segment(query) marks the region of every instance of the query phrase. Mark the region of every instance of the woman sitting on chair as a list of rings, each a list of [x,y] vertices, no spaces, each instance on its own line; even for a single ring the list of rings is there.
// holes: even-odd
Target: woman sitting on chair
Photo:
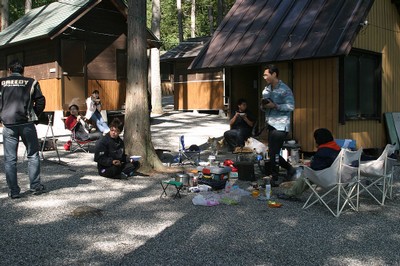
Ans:
[[[99,139],[102,135],[102,133],[100,132],[95,132],[91,133],[87,132],[84,125],[85,123],[86,118],[79,115],[79,107],[74,104],[69,107],[70,115],[66,120],[65,123],[66,128],[73,132],[74,133],[74,137],[75,139],[80,141],[95,140]]]

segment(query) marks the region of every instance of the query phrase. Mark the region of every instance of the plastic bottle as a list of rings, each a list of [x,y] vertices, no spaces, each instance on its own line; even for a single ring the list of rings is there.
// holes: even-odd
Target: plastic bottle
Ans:
[[[232,187],[230,182],[228,181],[226,181],[225,186],[225,193],[230,193],[231,190],[231,186]]]
[[[272,192],[271,188],[270,179],[269,177],[266,182],[265,195],[265,196],[268,201],[271,197]]]

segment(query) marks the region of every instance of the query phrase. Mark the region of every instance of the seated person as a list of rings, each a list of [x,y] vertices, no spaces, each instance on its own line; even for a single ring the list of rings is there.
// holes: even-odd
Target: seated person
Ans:
[[[231,152],[237,147],[242,147],[245,145],[245,141],[251,136],[252,132],[252,128],[255,120],[252,115],[247,108],[247,103],[245,99],[239,99],[237,103],[238,109],[233,112],[231,116],[230,125],[230,129],[224,133],[224,140],[228,145]]]
[[[101,114],[101,102],[99,96],[99,92],[98,90],[94,90],[91,96],[86,99],[87,111],[85,117],[96,122],[96,126],[98,130],[102,132],[104,134],[108,133],[110,129],[109,128],[107,124],[104,120]]]
[[[79,107],[74,104],[69,107],[70,114],[67,118],[65,122],[65,125],[67,129],[74,132],[75,136],[76,139],[82,141],[92,140],[96,140],[100,138],[102,136],[101,132],[97,132],[89,133],[84,126],[86,118],[79,115]]]
[[[129,177],[134,175],[135,171],[139,168],[140,164],[136,161],[132,161],[125,153],[124,142],[119,136],[119,135],[122,130],[122,124],[119,119],[115,118],[109,125],[110,131],[98,141],[97,141],[95,149],[94,161],[97,162],[98,171],[100,176],[116,179],[126,179]]]
[[[331,166],[340,152],[341,148],[335,142],[331,132],[325,128],[320,128],[314,131],[314,138],[316,143],[318,147],[316,152],[312,159],[310,164],[310,168],[314,170],[322,170]],[[289,200],[297,200],[301,195],[308,187],[304,180],[304,176],[300,176],[295,182],[292,187],[282,194],[278,194],[278,198]]]

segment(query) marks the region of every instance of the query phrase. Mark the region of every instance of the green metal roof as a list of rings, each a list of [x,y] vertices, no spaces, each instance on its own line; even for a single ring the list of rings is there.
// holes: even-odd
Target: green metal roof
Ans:
[[[59,0],[59,2],[54,2],[50,4],[33,9],[12,24],[0,33],[0,47],[8,46],[34,39],[47,38],[45,37],[51,38],[55,33],[72,20],[80,13],[80,10],[86,8],[91,3],[96,2],[92,0]]]

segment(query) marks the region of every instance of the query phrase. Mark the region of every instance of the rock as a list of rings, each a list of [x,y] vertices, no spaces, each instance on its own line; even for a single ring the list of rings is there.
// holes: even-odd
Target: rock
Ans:
[[[103,215],[102,210],[89,206],[80,206],[78,207],[72,211],[72,216],[76,218],[89,217],[101,216]]]

